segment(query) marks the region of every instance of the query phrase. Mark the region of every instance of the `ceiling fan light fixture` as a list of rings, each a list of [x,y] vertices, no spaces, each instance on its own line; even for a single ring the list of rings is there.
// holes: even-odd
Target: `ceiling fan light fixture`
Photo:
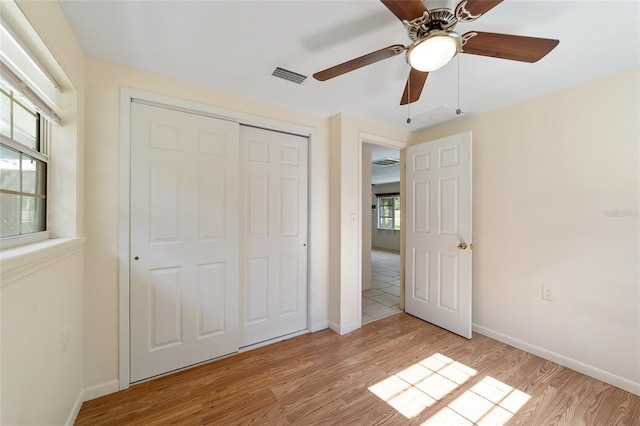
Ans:
[[[407,51],[407,61],[411,67],[423,72],[430,72],[439,69],[448,63],[455,55],[461,51],[462,42],[460,35],[452,31],[436,30],[438,31],[432,31],[427,35],[413,44]]]

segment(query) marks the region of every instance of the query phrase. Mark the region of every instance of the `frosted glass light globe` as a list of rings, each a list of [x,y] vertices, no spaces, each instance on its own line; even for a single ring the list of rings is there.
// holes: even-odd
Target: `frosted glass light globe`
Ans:
[[[437,31],[428,35],[411,46],[407,52],[407,60],[411,67],[419,71],[426,72],[437,70],[445,65],[460,51],[461,43],[460,37],[456,32]]]

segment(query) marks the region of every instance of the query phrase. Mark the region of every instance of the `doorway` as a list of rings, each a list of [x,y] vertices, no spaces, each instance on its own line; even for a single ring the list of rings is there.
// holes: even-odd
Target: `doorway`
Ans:
[[[365,324],[401,312],[401,204],[400,163],[400,150],[370,143],[363,143],[362,150],[363,163],[362,168],[362,213],[362,305],[361,324]]]

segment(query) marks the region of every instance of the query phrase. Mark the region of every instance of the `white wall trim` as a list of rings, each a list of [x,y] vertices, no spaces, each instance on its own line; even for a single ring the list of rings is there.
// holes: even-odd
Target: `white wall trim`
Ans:
[[[356,322],[355,322],[340,328],[340,335],[344,335],[361,328],[361,314]],[[361,296],[357,299],[361,300]]]
[[[313,323],[314,322],[309,323],[311,324],[310,331],[312,333],[329,328],[330,328],[328,319],[324,321],[321,321]]]
[[[119,237],[118,262],[119,292],[119,390],[127,389],[130,384],[130,366],[129,359],[130,349],[129,326],[129,295],[130,243],[130,153],[131,143],[130,139],[131,117],[131,101],[135,93],[122,87],[120,98],[120,138],[119,201],[118,209],[119,221],[118,229]]]
[[[171,97],[125,87],[121,87],[121,107],[124,96],[126,101],[129,105],[132,99],[138,99],[147,102],[187,112],[196,113],[225,120],[237,122],[240,124],[253,126],[305,136],[309,136],[314,133],[315,129],[311,127],[290,123],[242,112],[186,100]],[[121,136],[123,130],[121,126]]]
[[[342,327],[335,323],[331,321],[328,322],[328,328],[340,335],[344,335],[361,328],[361,320],[359,320],[355,322],[344,327]]]
[[[0,269],[1,287],[5,287],[27,276],[61,261],[66,258],[80,252],[85,241],[85,237],[76,237],[74,238],[63,238],[49,239],[41,242],[13,248],[2,250],[0,257],[1,268]]]
[[[369,143],[384,146],[401,150],[407,147],[408,143],[385,137],[361,131],[359,133],[359,139],[361,143]]]
[[[306,139],[308,140],[307,153],[307,239],[306,243],[307,247],[306,259],[307,263],[307,272],[306,276],[307,282],[307,326],[309,332],[313,332],[314,319],[316,318],[316,306],[315,301],[316,297],[312,289],[313,276],[312,265],[312,244],[313,240],[312,236],[312,232],[309,226],[311,222],[312,203],[311,202],[311,181],[312,163],[311,159],[312,145],[313,141],[311,135]]]
[[[175,98],[125,87],[121,87],[120,94],[120,143],[119,198],[119,223],[118,227],[119,243],[118,267],[119,287],[119,377],[117,390],[129,389],[130,383],[129,299],[130,283],[129,279],[130,261],[130,155],[131,103],[133,99],[164,106],[174,109],[195,113],[252,126],[294,134],[308,137],[311,146],[316,128],[281,121],[242,112]],[[308,324],[314,324],[316,313],[312,306],[308,306],[308,312],[312,315],[308,320]],[[313,281],[309,281],[309,291],[308,303],[312,302],[311,294],[314,294]],[[310,187],[313,177],[310,172],[308,186]],[[312,263],[308,262],[309,272],[313,267]],[[311,250],[311,241],[309,240],[307,249]],[[312,161],[311,150],[309,150],[309,161]]]
[[[574,370],[640,396],[640,384],[619,376],[615,374],[584,363],[522,340],[510,336],[477,324],[473,324],[473,331],[530,353]]]
[[[72,426],[75,422],[78,415],[82,406],[83,401],[83,391],[81,391],[78,396],[65,422],[65,426]]]
[[[83,402],[98,398],[119,391],[119,384],[117,379],[87,388],[84,388],[79,394],[69,414],[65,423],[66,426],[71,426],[74,424],[81,409]]]
[[[119,389],[119,380],[113,380],[106,382],[83,389],[82,398],[83,401],[89,401],[109,394],[117,392]]]

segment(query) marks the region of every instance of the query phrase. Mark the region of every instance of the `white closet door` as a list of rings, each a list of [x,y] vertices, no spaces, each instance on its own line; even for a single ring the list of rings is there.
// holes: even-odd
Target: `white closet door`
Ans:
[[[241,346],[247,346],[306,329],[307,325],[307,214],[308,138],[250,127],[240,126],[242,187],[244,216],[241,225],[242,246],[241,267]]]
[[[239,247],[238,230],[239,189],[238,180],[238,124],[231,122],[136,103],[132,106],[131,133],[131,238],[130,317],[131,383],[234,352],[239,347],[238,294]]]

